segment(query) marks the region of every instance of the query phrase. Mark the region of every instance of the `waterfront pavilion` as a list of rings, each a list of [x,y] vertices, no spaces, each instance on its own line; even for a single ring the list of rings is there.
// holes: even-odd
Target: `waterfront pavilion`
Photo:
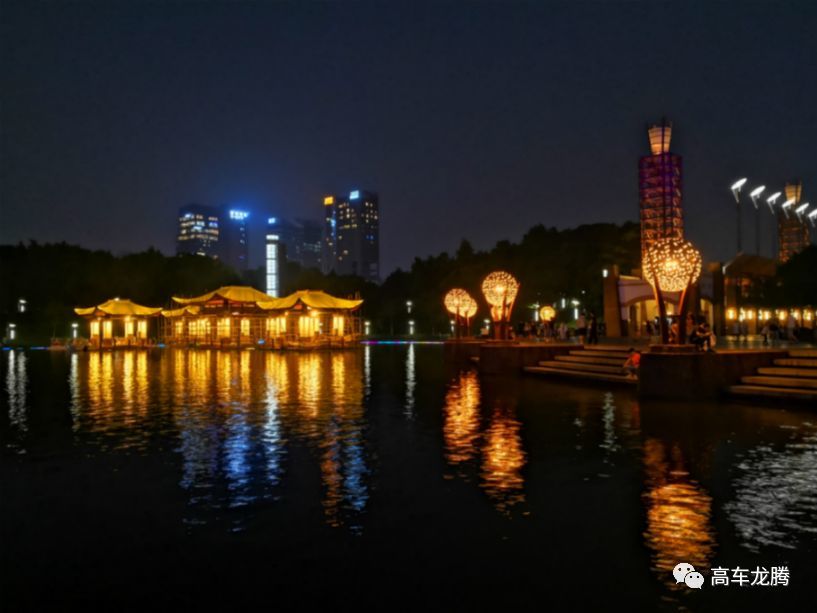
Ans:
[[[152,344],[150,337],[150,322],[159,316],[162,307],[149,307],[137,304],[127,299],[114,298],[96,306],[74,308],[75,313],[89,321],[89,344],[91,348],[138,347],[143,347]]]
[[[173,297],[179,308],[162,311],[164,322],[164,341],[172,345],[230,348],[261,346],[272,348],[289,348],[331,346],[342,346],[356,340],[360,333],[360,321],[356,314],[363,300],[348,300],[334,297],[321,291],[303,290],[282,298],[274,298],[253,288],[244,286],[226,286],[197,297],[189,298]]]

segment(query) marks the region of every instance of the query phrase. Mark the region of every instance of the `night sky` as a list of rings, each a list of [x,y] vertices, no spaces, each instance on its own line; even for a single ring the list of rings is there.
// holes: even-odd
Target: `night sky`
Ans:
[[[674,122],[673,150],[684,156],[686,235],[711,259],[729,259],[735,252],[734,203],[727,187],[740,176],[779,189],[790,176],[802,178],[804,199],[817,203],[817,6],[815,2],[712,3],[452,4],[281,4],[266,2],[13,2],[2,1],[2,128],[0,160],[0,242],[63,240],[119,253],[153,247],[173,253],[176,209],[187,202],[244,204],[259,219],[269,214],[320,218],[324,193],[369,189],[380,193],[382,272],[409,265],[413,258],[454,249],[464,236],[483,249],[502,239],[518,240],[536,222],[563,228],[590,222],[638,219],[637,156],[648,153],[646,123],[666,116]],[[771,218],[764,212],[763,255],[769,255]],[[747,213],[744,250],[754,250],[754,228]],[[255,241],[252,259],[259,265],[262,245]]]

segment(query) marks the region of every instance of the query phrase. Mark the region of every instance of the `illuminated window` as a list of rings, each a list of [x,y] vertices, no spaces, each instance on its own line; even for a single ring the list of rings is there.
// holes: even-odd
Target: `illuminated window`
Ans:
[[[147,320],[142,320],[137,323],[137,334],[138,338],[143,339],[147,338]]]
[[[240,324],[240,334],[243,336],[250,336],[250,320],[247,318],[242,318]]]
[[[220,318],[217,323],[217,334],[219,338],[229,337],[230,335],[231,324],[230,323],[230,318]]]
[[[318,325],[317,317],[313,317],[308,315],[301,315],[299,319],[299,335],[302,337],[311,337],[315,335],[317,331]]]
[[[134,336],[134,322],[127,320],[126,319],[124,326],[124,336],[126,337],[130,337]]]
[[[113,331],[112,321],[108,320],[103,322],[102,333],[103,331],[103,338],[112,338],[112,329]]]
[[[100,321],[92,321],[90,324],[90,337],[92,338],[99,337],[100,333]]]
[[[345,317],[336,315],[332,319],[332,326],[334,335],[341,336],[344,334],[345,326]]]

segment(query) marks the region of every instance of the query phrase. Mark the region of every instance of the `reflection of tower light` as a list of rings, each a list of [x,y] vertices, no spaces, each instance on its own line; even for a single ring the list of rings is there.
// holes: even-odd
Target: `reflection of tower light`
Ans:
[[[524,482],[521,472],[526,460],[520,436],[520,422],[509,412],[496,408],[491,419],[491,424],[485,435],[485,444],[483,450],[482,487],[494,501],[497,508],[502,511],[507,511],[512,506],[524,500],[523,486]]]
[[[405,414],[409,417],[413,416],[415,400],[414,398],[416,382],[415,375],[416,371],[415,354],[415,348],[414,344],[409,344],[407,349],[406,368],[406,391]]]
[[[16,351],[7,351],[8,360],[6,378],[6,392],[8,400],[8,417],[11,427],[16,430],[15,434],[20,438],[28,431],[27,406],[27,358],[24,353]]]
[[[677,466],[670,466],[664,445],[656,439],[648,439],[644,444],[644,457],[648,491],[644,495],[647,506],[647,528],[645,534],[646,543],[653,552],[653,571],[670,585],[676,585],[670,572],[679,561],[690,563],[696,568],[709,568],[715,544],[711,526],[711,498],[701,487],[691,481],[680,464],[680,458],[675,460]]]
[[[479,436],[479,412],[480,392],[478,376],[475,371],[470,370],[461,372],[455,383],[450,386],[445,398],[443,432],[445,444],[446,460],[451,464],[458,464],[472,459],[477,453],[476,443]]]

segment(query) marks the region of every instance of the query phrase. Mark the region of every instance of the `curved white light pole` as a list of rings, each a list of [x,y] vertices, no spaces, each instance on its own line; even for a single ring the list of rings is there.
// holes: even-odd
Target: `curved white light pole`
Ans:
[[[758,199],[765,189],[765,184],[757,187],[750,192],[750,197],[756,212],[755,219],[755,253],[760,256],[760,226],[761,222],[760,215],[760,210],[758,202]]]
[[[747,178],[743,177],[732,184],[731,189],[736,202],[737,226],[737,251],[739,254],[742,250],[741,216],[740,203],[740,195],[741,189],[747,181]]]

